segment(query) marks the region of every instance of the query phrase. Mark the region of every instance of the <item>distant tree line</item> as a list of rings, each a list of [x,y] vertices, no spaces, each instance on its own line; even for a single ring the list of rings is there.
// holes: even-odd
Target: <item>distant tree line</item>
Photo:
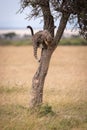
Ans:
[[[23,39],[31,38],[31,36],[26,34],[25,34],[22,36],[19,35],[14,32],[7,32],[9,33],[5,33],[0,35],[0,39],[7,39],[11,40],[18,39],[16,40],[20,39],[18,40]]]
[[[6,33],[2,35],[6,38],[10,38],[11,39],[17,36],[18,35],[14,32],[9,32],[11,33]]]

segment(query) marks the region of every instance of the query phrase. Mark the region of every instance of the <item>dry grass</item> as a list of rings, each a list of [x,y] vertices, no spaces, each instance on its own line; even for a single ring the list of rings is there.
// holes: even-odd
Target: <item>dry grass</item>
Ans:
[[[59,46],[54,53],[52,57],[48,74],[46,79],[44,91],[44,101],[45,105],[47,103],[52,106],[53,111],[55,112],[55,116],[49,115],[43,117],[39,117],[38,118],[36,114],[30,114],[28,107],[30,89],[32,82],[32,78],[37,68],[38,64],[33,57],[33,51],[30,46],[29,48],[28,46],[24,47],[13,47],[9,46],[11,47],[0,47],[0,130],[87,130],[87,48],[86,46],[72,47],[63,47]]]

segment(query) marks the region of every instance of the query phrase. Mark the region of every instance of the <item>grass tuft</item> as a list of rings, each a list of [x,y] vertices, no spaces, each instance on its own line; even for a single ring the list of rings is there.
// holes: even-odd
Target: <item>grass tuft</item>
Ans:
[[[39,107],[38,112],[39,117],[41,117],[49,115],[54,115],[55,114],[53,110],[52,111],[52,106],[51,106],[47,104],[45,105],[43,105]]]

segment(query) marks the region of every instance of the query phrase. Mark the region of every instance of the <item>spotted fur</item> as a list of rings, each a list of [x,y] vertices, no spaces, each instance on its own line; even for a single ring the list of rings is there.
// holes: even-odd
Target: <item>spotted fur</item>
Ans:
[[[35,60],[36,58],[39,62],[40,61],[37,56],[37,50],[40,46],[41,45],[43,49],[47,49],[47,47],[51,44],[53,39],[50,33],[46,30],[40,31],[34,34],[33,28],[31,26],[27,26],[27,29],[28,27],[31,31],[33,44],[34,54]]]

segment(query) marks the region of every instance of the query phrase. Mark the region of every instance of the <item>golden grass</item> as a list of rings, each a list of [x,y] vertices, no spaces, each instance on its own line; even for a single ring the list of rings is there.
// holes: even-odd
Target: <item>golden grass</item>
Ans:
[[[74,46],[70,47],[66,46],[67,47],[59,46],[54,53],[51,60],[50,66],[46,80],[44,90],[44,98],[43,102],[46,104],[47,103],[52,106],[53,111],[56,113],[54,116],[48,115],[49,116],[39,118],[36,114],[30,114],[28,107],[30,91],[31,86],[32,82],[32,78],[38,66],[38,64],[35,60],[33,56],[33,50],[30,46],[22,47],[13,47],[9,46],[11,47],[0,47],[0,123],[0,130],[87,130],[87,47],[85,46],[74,47]]]

